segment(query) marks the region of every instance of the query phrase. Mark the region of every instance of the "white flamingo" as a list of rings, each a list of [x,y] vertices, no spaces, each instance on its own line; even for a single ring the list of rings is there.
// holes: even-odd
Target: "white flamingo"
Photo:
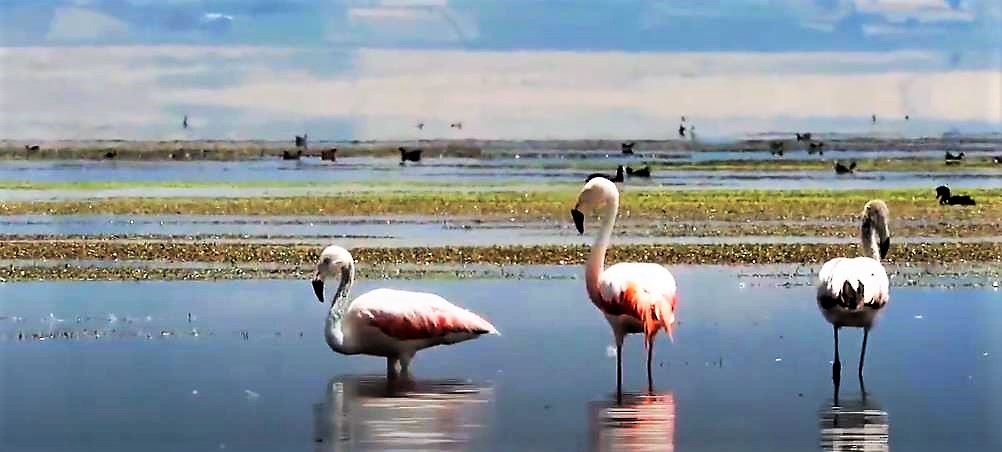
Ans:
[[[439,345],[453,344],[476,338],[484,334],[499,334],[495,327],[478,315],[454,305],[440,296],[430,293],[379,288],[365,293],[353,300],[347,298],[355,277],[355,262],[350,253],[340,246],[332,245],[325,248],[320,255],[312,282],[314,291],[319,301],[324,304],[324,279],[336,277],[340,279],[325,325],[325,339],[333,351],[347,355],[362,354],[387,357],[387,377],[395,377],[398,372],[407,375],[412,358],[418,350]]]
[[[820,270],[817,291],[817,303],[826,320],[833,325],[835,350],[832,370],[835,383],[839,380],[841,367],[838,346],[838,332],[841,327],[863,328],[864,332],[859,364],[858,375],[862,378],[868,334],[878,313],[889,302],[889,280],[885,269],[879,260],[886,258],[890,245],[890,231],[888,225],[889,209],[883,200],[871,200],[864,205],[860,236],[866,256],[851,258],[837,258],[827,261]]]
[[[582,209],[598,210],[604,221],[586,264],[585,279],[589,298],[605,316],[611,327],[616,343],[617,355],[617,395],[622,395],[622,347],[625,336],[632,333],[643,333],[647,350],[647,369],[649,390],[654,390],[651,367],[655,336],[661,328],[670,335],[675,319],[675,310],[678,297],[675,279],[669,271],[659,264],[645,263],[619,263],[604,269],[604,262],[619,205],[619,191],[614,183],[604,178],[596,178],[587,182],[579,193],[576,204],[571,213],[578,232],[584,234],[584,216]]]

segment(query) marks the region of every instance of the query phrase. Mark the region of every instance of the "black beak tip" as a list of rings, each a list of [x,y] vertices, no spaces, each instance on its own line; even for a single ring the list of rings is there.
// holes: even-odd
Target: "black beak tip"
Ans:
[[[316,279],[312,281],[313,290],[317,298],[320,303],[324,303],[324,283],[322,279]]]
[[[580,211],[576,209],[572,209],[571,214],[576,228],[580,235],[584,233],[584,214]]]

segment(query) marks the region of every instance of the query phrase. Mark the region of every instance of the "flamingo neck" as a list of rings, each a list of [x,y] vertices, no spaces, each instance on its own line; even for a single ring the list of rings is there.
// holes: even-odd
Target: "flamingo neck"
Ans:
[[[876,231],[872,230],[867,234],[862,237],[862,246],[867,255],[871,257],[879,262],[881,260],[880,255],[878,243],[878,238]]]
[[[351,303],[348,296],[355,279],[354,264],[348,266],[343,270],[342,279],[335,295],[325,323],[325,337],[326,341],[332,350],[345,354],[354,354],[353,350],[346,343],[346,332],[344,328],[343,318]]]
[[[589,295],[592,300],[600,300],[599,278],[604,270],[604,262],[607,250],[610,244],[612,231],[614,226],[616,216],[618,212],[618,196],[610,196],[606,203],[606,207],[603,212],[603,222],[586,264],[586,274],[585,272],[586,285]]]

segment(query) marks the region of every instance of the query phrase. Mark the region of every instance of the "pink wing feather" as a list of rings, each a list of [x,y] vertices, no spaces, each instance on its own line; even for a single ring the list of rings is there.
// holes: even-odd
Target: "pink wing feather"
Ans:
[[[600,310],[609,315],[631,317],[642,325],[646,341],[651,341],[660,328],[670,335],[678,299],[677,287],[673,276],[668,270],[658,264],[630,263],[622,263],[606,268],[600,279],[600,300],[593,300]]]
[[[488,322],[474,313],[454,305],[443,298],[432,293],[402,291],[387,289],[378,289],[365,294],[354,301],[351,310],[357,312],[362,320],[377,328],[387,335],[400,340],[425,339],[436,338],[456,333],[483,334],[497,334],[497,330]]]

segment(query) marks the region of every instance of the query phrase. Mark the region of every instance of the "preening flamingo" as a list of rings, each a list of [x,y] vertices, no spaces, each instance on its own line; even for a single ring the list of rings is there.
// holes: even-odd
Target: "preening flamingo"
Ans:
[[[324,280],[336,277],[340,279],[325,325],[325,339],[333,351],[347,355],[361,354],[387,357],[387,377],[394,377],[399,372],[406,375],[411,361],[417,351],[428,347],[453,344],[476,338],[484,334],[499,334],[495,327],[478,315],[454,305],[440,296],[430,293],[379,288],[369,291],[350,301],[348,296],[355,278],[355,261],[347,250],[339,246],[332,245],[325,248],[320,255],[312,282],[314,291],[319,301],[324,304]]]
[[[612,329],[617,348],[617,394],[622,395],[622,347],[625,336],[632,333],[643,333],[648,354],[647,361],[648,387],[653,391],[653,381],[651,368],[655,336],[661,328],[671,335],[671,327],[675,321],[675,311],[678,297],[675,279],[669,271],[659,264],[645,263],[619,263],[605,269],[604,262],[619,205],[619,193],[615,184],[604,178],[595,178],[585,184],[578,196],[576,205],[571,212],[574,223],[579,233],[584,233],[584,209],[599,211],[603,220],[600,231],[586,263],[585,277],[587,292],[592,302],[604,314]]]
[[[887,274],[880,260],[886,257],[890,247],[890,232],[888,224],[889,209],[883,200],[871,200],[864,205],[860,239],[867,256],[852,258],[835,258],[825,263],[820,270],[817,291],[817,303],[826,320],[833,325],[835,349],[832,373],[833,382],[839,382],[841,368],[838,346],[838,332],[841,327],[863,328],[864,332],[859,364],[858,375],[862,378],[868,334],[878,313],[889,301],[889,282]]]

